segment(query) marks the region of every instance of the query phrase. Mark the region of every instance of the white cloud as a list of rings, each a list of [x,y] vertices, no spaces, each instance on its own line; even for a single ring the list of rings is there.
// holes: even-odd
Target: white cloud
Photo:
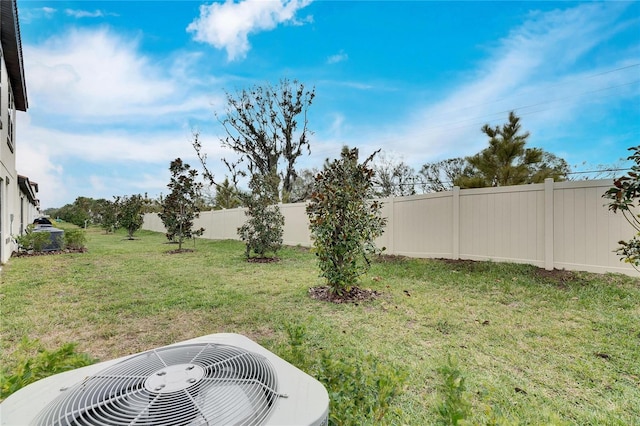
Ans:
[[[96,198],[109,198],[114,195],[128,195],[147,191],[151,197],[165,191],[168,180],[168,168],[170,161],[178,157],[195,167],[200,166],[191,142],[192,136],[189,128],[170,131],[140,129],[134,132],[114,130],[99,132],[87,127],[80,131],[46,128],[33,125],[29,113],[20,114],[17,132],[20,138],[17,160],[17,171],[39,184],[39,196],[43,207],[61,206],[81,195]],[[216,176],[224,176],[224,171],[219,160],[222,156],[228,155],[229,151],[220,146],[218,136],[202,133],[200,139],[208,154],[210,168]],[[152,170],[161,170],[160,175]]]
[[[117,14],[101,11],[103,10],[96,10],[92,12],[90,11],[70,9],[66,9],[65,12],[68,16],[71,16],[77,18],[95,18],[109,16],[117,16]]]
[[[71,161],[75,158],[98,164],[103,163],[128,162],[143,164],[152,164],[163,163],[182,155],[186,152],[190,153],[194,150],[190,147],[190,135],[188,131],[160,132],[140,130],[133,132],[122,132],[115,130],[104,132],[98,132],[89,128],[81,132],[75,131],[65,131],[39,127],[29,126],[21,130],[21,139],[29,142],[31,149],[38,151],[47,150],[50,161]],[[55,150],[45,148],[55,146]],[[25,154],[20,154],[23,159]]]
[[[106,177],[101,176],[91,175],[88,180],[91,187],[95,192],[102,192],[108,189],[109,187],[107,179],[104,178]]]
[[[128,119],[132,116],[167,114],[186,111],[209,110],[212,99],[203,95],[193,97],[184,83],[170,76],[173,65],[158,63],[138,52],[137,41],[114,34],[106,28],[95,30],[73,30],[48,40],[40,45],[25,45],[25,67],[29,79],[30,101],[31,107],[66,115],[75,120],[115,118]]]
[[[253,0],[247,0],[236,3],[232,0],[228,0],[224,3],[214,3],[210,5],[201,5],[200,10],[200,16],[193,21],[187,28],[188,32],[194,33],[194,39],[211,45],[218,49],[226,49],[229,61],[244,58],[250,47],[248,38],[249,34],[271,30],[281,23],[290,23],[298,25],[302,22],[295,19],[296,12],[310,4],[312,0],[279,0],[275,1]]]
[[[40,7],[38,8],[24,8],[20,10],[20,22],[23,24],[28,24],[38,19],[44,18],[48,19],[52,18],[57,11],[57,9],[50,7]]]
[[[28,139],[21,137],[18,147],[16,162],[18,173],[28,177],[31,181],[39,184],[39,192],[36,196],[42,201],[48,202],[52,198],[56,198],[60,201],[64,200],[68,196],[66,187],[63,183],[63,170],[62,166],[53,162],[51,156],[55,150],[53,146],[45,143],[39,146],[27,143]],[[29,126],[29,115],[20,113],[18,118],[20,127]]]
[[[567,69],[595,46],[604,42],[615,33],[614,23],[625,6],[615,4],[590,3],[566,10],[547,13],[532,13],[528,21],[508,35],[469,79],[443,98],[427,106],[417,107],[417,112],[401,124],[380,134],[371,136],[372,146],[388,146],[399,140],[409,158],[421,163],[454,156],[469,155],[483,148],[487,139],[479,130],[484,123],[504,123],[509,111],[514,110],[522,119],[524,127],[536,136],[536,130],[547,129],[578,120],[577,112],[589,108],[604,108],[600,100],[613,93],[622,97],[638,96],[637,84],[626,91],[616,87],[632,80],[637,80],[637,68],[593,75],[638,62],[638,58],[622,58],[617,62],[580,72],[568,73]]]
[[[40,184],[40,198],[44,207],[59,206],[71,202],[79,195],[109,198],[113,195],[148,192],[156,194],[167,189],[164,172],[173,158],[181,157],[195,166],[198,162],[191,144],[191,127],[202,123],[206,129],[214,124],[213,111],[225,102],[222,91],[212,94],[225,83],[214,76],[195,74],[202,56],[182,51],[157,59],[140,53],[137,39],[127,39],[102,26],[98,29],[74,29],[50,39],[39,45],[25,45],[25,66],[29,81],[30,108],[27,114],[20,114],[17,132],[19,139],[18,170]],[[218,161],[217,138],[206,142],[212,147],[211,161]]]
[[[388,87],[384,87],[384,82],[383,84],[371,83],[367,83],[359,81],[339,80],[319,80],[317,85],[321,84],[326,87],[331,87],[335,86],[340,87],[345,87],[351,89],[361,90],[365,91],[374,89],[377,90],[387,91],[396,89]]]
[[[338,113],[334,113],[333,120],[329,128],[329,134],[338,137],[341,135],[341,132],[345,122],[345,118],[343,114]]]
[[[346,61],[348,60],[348,55],[341,50],[339,53],[331,56],[327,59],[327,63],[329,64],[333,64]]]

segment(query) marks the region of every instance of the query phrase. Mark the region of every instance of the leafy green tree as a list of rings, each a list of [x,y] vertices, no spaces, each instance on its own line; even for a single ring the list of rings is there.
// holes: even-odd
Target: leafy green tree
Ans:
[[[463,174],[454,179],[454,183],[462,188],[489,187],[535,183],[539,183],[550,177],[559,180],[564,180],[569,170],[568,164],[562,159],[539,148],[525,148],[530,132],[521,132],[520,118],[516,116],[514,112],[510,112],[508,122],[501,126],[490,127],[487,123],[481,129],[489,138],[489,146],[476,155],[465,158],[469,166],[464,169]]]
[[[114,201],[106,200],[102,200],[99,204],[100,214],[100,224],[101,228],[105,230],[106,233],[113,232],[118,229],[117,212],[117,205]]]
[[[48,216],[52,218],[56,218],[59,208],[51,207],[50,208],[44,209],[42,212],[44,216]]]
[[[154,198],[149,197],[146,192],[143,197],[143,214],[152,213],[159,213],[162,209],[162,197]]]
[[[198,173],[195,169],[191,169],[190,165],[184,162],[179,158],[177,158],[170,163],[171,181],[167,186],[171,191],[162,204],[162,211],[158,214],[167,230],[167,238],[171,241],[177,240],[180,251],[182,248],[182,244],[185,239],[198,235],[202,235],[204,228],[193,230],[194,220],[199,216],[202,185],[197,179]]]
[[[358,162],[358,149],[349,149],[346,145],[342,150],[340,159],[325,163],[323,170],[316,177],[316,186],[306,209],[310,222],[310,228],[322,276],[326,278],[332,292],[335,296],[341,296],[355,286],[359,276],[365,273],[370,267],[369,256],[379,251],[375,245],[375,239],[383,233],[386,219],[380,217],[381,204],[371,199],[374,195],[374,171],[369,165],[377,151],[360,164]]]
[[[160,213],[157,213],[162,221],[166,231],[165,235],[169,242],[173,243],[177,242],[176,239],[178,232],[179,225],[178,222],[178,217],[180,214],[180,204],[176,194],[170,194],[163,198],[161,202],[163,207]]]
[[[66,205],[57,210],[55,217],[58,217],[65,221],[76,225],[82,227],[86,226],[92,222],[92,210],[94,206],[95,200],[83,196],[77,197],[74,203]]]
[[[117,211],[117,221],[119,226],[127,230],[129,240],[133,240],[134,233],[141,228],[143,223],[144,203],[144,198],[140,194],[128,196],[115,197],[115,201],[118,206]]]
[[[268,251],[274,254],[282,247],[284,219],[277,204],[277,189],[278,181],[277,176],[273,175],[264,176],[260,175],[254,175],[249,184],[251,192],[243,195],[244,204],[247,208],[246,214],[248,218],[247,222],[238,229],[238,234],[246,244],[246,257],[250,258],[252,253],[261,258],[265,258]]]
[[[616,252],[625,262],[629,263],[639,270],[640,264],[640,215],[632,210],[638,206],[635,204],[640,198],[640,146],[636,146],[628,149],[633,152],[627,159],[633,161],[634,164],[626,175],[614,180],[614,186],[604,193],[603,197],[609,199],[609,209],[615,213],[621,212],[629,224],[634,228],[637,233],[633,238],[628,241],[619,241],[620,246]]]
[[[307,90],[304,85],[296,80],[282,79],[276,87],[268,84],[241,90],[235,94],[226,93],[227,105],[224,115],[218,119],[228,135],[221,141],[223,146],[230,148],[240,156],[235,162],[222,159],[232,175],[232,180],[237,187],[238,176],[276,176],[278,180],[277,190],[279,195],[278,199],[287,202],[296,176],[295,163],[305,150],[310,152],[307,112],[315,96],[315,89]],[[205,169],[204,176],[214,184],[213,175],[209,172],[206,163],[206,155],[202,151],[202,147],[197,137],[192,144]]]
[[[47,214],[52,217],[59,218],[65,221],[76,225],[82,227],[92,224],[99,225],[108,230],[113,228],[113,218],[108,215],[112,215],[113,206],[109,205],[113,203],[105,199],[96,199],[80,196],[72,204],[68,204],[58,209],[49,209]],[[102,223],[106,221],[106,225]]]

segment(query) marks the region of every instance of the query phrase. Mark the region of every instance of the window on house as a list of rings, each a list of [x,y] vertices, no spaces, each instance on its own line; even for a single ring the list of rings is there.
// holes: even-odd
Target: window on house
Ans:
[[[21,197],[20,202],[20,235],[22,235],[23,234],[25,229],[24,226],[24,197]]]
[[[12,153],[14,152],[14,125],[13,121],[15,116],[15,111],[13,97],[11,92],[11,88],[9,85],[8,90],[8,105],[7,128],[7,143]]]
[[[3,106],[2,101],[2,67],[0,63],[0,130],[3,128],[2,115]]]

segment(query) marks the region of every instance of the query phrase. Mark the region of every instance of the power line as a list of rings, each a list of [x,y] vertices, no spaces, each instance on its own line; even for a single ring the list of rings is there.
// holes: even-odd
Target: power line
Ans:
[[[614,172],[625,171],[629,171],[633,169],[629,168],[617,168],[615,169],[603,169],[599,170],[581,171],[576,171],[568,172],[567,175],[576,174],[580,174],[599,173]]]
[[[613,172],[628,171],[633,170],[630,168],[611,168],[607,169],[594,170],[582,171],[575,171],[566,173],[566,175],[583,174],[591,174]],[[402,182],[391,185],[394,187],[405,187],[419,185],[427,185],[435,181],[430,180],[416,180],[415,178],[410,182]],[[445,180],[439,180],[440,183],[449,185],[453,185],[453,181]],[[384,188],[385,185],[376,184],[378,185],[372,185],[376,188]]]

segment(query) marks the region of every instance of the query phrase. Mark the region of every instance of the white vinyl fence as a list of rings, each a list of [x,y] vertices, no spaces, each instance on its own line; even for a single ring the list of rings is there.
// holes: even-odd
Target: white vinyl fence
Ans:
[[[615,252],[619,240],[629,240],[635,232],[620,213],[616,214],[609,211],[602,194],[612,186],[612,179],[558,183],[548,179],[545,183],[494,188],[470,189],[411,196],[383,199],[382,215],[388,218],[386,230],[377,242],[379,247],[386,247],[387,254],[415,257],[503,261],[531,264],[548,269],[552,268],[598,272],[616,272],[636,276],[640,275],[632,266],[620,261]],[[238,239],[237,230],[246,220],[243,208],[226,210],[202,212],[194,225],[205,228],[204,239]],[[304,203],[279,205],[285,218],[284,239],[285,245],[312,245]],[[146,214],[143,229],[166,232],[157,214]]]

